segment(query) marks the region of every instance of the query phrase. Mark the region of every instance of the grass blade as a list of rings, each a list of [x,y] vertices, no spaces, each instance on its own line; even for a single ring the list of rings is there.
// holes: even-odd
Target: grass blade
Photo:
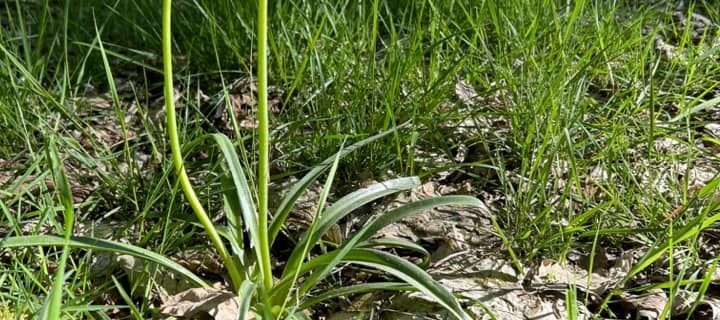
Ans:
[[[115,276],[111,276],[113,282],[121,297],[125,302],[129,308],[132,315],[135,319],[142,319],[141,314],[137,307],[134,304],[133,300]]]
[[[672,249],[674,245],[697,235],[702,231],[720,220],[720,214],[716,214],[708,217],[706,214],[714,211],[720,206],[720,203],[713,203],[713,205],[705,209],[702,214],[672,235],[669,239],[661,243],[657,243],[652,249],[648,251],[638,263],[634,265],[628,273],[616,284],[616,288],[622,287],[625,283],[636,275],[650,266],[656,261],[662,257],[665,252]],[[603,300],[601,307],[604,308],[610,300],[619,290],[616,289],[606,296]]]
[[[55,273],[55,278],[47,299],[40,313],[39,318],[52,320],[60,318],[62,303],[62,293],[65,281],[65,270],[70,250],[68,242],[72,234],[74,221],[74,213],[72,193],[63,165],[57,150],[55,138],[51,137],[49,142],[48,151],[48,155],[54,184],[64,209],[64,238],[62,238],[62,244],[63,248],[57,270]]]
[[[705,272],[706,274],[702,281],[700,286],[697,292],[697,298],[693,303],[689,311],[688,310],[688,315],[693,315],[696,309],[703,301],[706,293],[709,287],[716,270],[718,262],[717,258],[712,261],[712,262]]]
[[[673,234],[672,237],[648,252],[625,276],[622,281],[620,281],[618,285],[622,284],[636,275],[651,265],[662,256],[664,252],[671,249],[673,245],[681,242],[695,236],[718,220],[720,220],[720,214],[715,214],[715,215],[708,217],[701,215],[693,221]]]
[[[565,290],[565,295],[566,315],[568,320],[574,320],[578,319],[579,313],[577,301],[576,291],[576,287],[572,284]]]
[[[317,204],[317,208],[312,222],[307,232],[310,237],[315,234],[319,223],[321,221],[324,208],[339,164],[340,156],[338,152],[334,161],[324,185],[319,199]],[[301,248],[299,255],[300,259],[293,260],[294,265],[288,263],[284,271],[285,272],[292,272],[293,276],[289,288],[295,287],[294,286],[300,273],[300,266],[303,260],[303,257],[307,256],[310,249],[313,245],[309,240],[300,245],[300,243],[296,248]],[[282,315],[290,297],[288,292],[283,296],[279,297],[283,299],[282,306],[278,314]],[[299,290],[299,295],[304,295],[303,291]]]
[[[673,118],[668,121],[670,122],[676,122],[689,116],[706,109],[716,106],[720,103],[720,97],[716,97],[711,99],[703,101],[697,105],[691,108],[685,110]]]
[[[50,161],[53,183],[58,193],[61,202],[64,208],[64,230],[63,232],[66,238],[69,238],[72,233],[74,218],[73,198],[71,188],[64,170],[63,164],[57,150],[55,139],[51,137],[48,150],[48,158]]]

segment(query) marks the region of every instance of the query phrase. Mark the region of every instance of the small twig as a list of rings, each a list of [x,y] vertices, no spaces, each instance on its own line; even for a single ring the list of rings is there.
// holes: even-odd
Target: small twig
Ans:
[[[685,208],[683,204],[679,205],[672,211],[667,215],[665,220],[663,221],[667,223],[668,222],[671,220],[677,215]]]

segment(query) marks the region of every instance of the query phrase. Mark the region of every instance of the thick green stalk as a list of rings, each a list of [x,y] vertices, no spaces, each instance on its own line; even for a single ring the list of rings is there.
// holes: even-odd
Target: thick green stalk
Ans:
[[[173,75],[172,69],[171,34],[171,0],[163,0],[162,15],[162,42],[164,74],[164,87],[167,127],[172,153],[173,162],[180,180],[180,183],[189,203],[224,263],[231,278],[233,287],[237,289],[242,282],[242,277],[239,272],[239,270],[197,197],[194,191],[183,165],[183,161],[178,134],[174,102]]]
[[[260,261],[263,278],[263,286],[264,292],[269,292],[273,285],[270,261],[270,251],[268,233],[268,186],[270,174],[269,173],[269,148],[270,144],[269,131],[267,83],[267,0],[258,0],[257,41],[257,55],[258,109],[259,129],[258,127],[259,145],[258,184],[258,218],[260,241],[260,249],[262,256]]]

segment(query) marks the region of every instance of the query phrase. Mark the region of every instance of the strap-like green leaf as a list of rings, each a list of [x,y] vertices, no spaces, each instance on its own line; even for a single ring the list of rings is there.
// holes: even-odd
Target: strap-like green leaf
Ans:
[[[231,248],[235,256],[244,256],[243,227],[241,202],[238,198],[236,188],[233,184],[232,179],[224,175],[221,179],[221,184],[224,206],[223,210],[227,220],[227,226],[217,226],[217,232],[230,242]]]
[[[434,280],[423,270],[411,263],[403,259],[391,254],[376,250],[364,249],[354,249],[348,253],[343,260],[349,262],[366,266],[383,271],[401,279],[428,296],[441,305],[452,314],[456,319],[467,320],[472,319],[462,308],[454,296],[441,285]]]
[[[338,166],[340,158],[339,153],[335,159],[326,180],[318,201],[314,218],[306,233],[312,235],[316,233],[316,230],[321,220],[324,213],[324,207],[330,192],[332,185]],[[301,241],[298,245],[295,250],[300,250],[298,255],[301,259],[292,260],[292,265],[289,261],[286,265],[286,270],[295,270],[291,272],[292,278],[289,288],[292,288],[295,284],[300,273],[300,265],[302,262],[302,257],[305,257],[314,244],[313,242],[307,241],[303,242]],[[279,314],[283,314],[286,304],[288,303],[289,297],[286,296],[283,300],[281,306],[282,304]]]
[[[263,261],[260,245],[259,223],[256,209],[251,191],[239,159],[230,140],[225,135],[219,134],[211,134],[210,136],[215,140],[222,153],[234,187],[235,193],[230,195],[227,190],[225,199],[228,203],[233,212],[227,212],[230,222],[236,227],[245,226],[248,232],[251,246],[255,255],[256,261]],[[242,230],[230,230],[230,232],[235,238],[234,250],[239,250],[242,243]],[[239,222],[237,215],[242,215],[244,224]],[[236,255],[240,256],[243,253],[237,252]],[[268,270],[260,270],[263,272],[271,272]],[[229,187],[226,182],[224,187]],[[236,212],[239,208],[240,212]]]
[[[348,240],[336,251],[337,253],[331,261],[327,264],[307,278],[301,289],[301,294],[306,292],[314,286],[328,274],[344,257],[351,250],[357,247],[359,243],[367,240],[381,229],[406,217],[415,214],[438,207],[449,205],[471,205],[486,208],[484,204],[479,200],[471,196],[453,195],[426,199],[407,204],[384,214],[374,220],[361,229]]]
[[[334,155],[326,159],[320,164],[311,170],[289,190],[288,194],[282,200],[272,221],[269,229],[270,245],[272,245],[300,195],[316,180],[327,170],[331,167],[336,157],[343,158],[348,154],[370,143],[380,139],[394,132],[398,129],[407,126],[410,122],[406,122],[394,128],[377,134],[357,142],[339,151]]]
[[[415,289],[424,293],[434,299],[449,311],[457,318],[463,320],[470,319],[468,315],[464,312],[453,295],[429,276],[424,270],[405,260],[391,254],[376,250],[370,249],[351,249],[341,261],[363,265],[383,271],[399,278]],[[302,265],[300,272],[302,274],[328,264],[337,256],[338,251],[334,251],[314,258]],[[288,277],[282,279],[276,283],[276,288],[274,292],[287,290],[291,279]]]
[[[418,266],[424,269],[429,265],[430,261],[430,255],[429,251],[420,245],[416,243],[405,239],[399,238],[383,237],[385,238],[372,239],[361,242],[357,244],[357,248],[398,248],[413,251],[422,255],[422,261]]]
[[[158,264],[178,273],[186,277],[190,280],[202,287],[209,287],[204,281],[185,268],[171,260],[161,255],[146,249],[131,245],[112,241],[85,237],[72,237],[68,240],[56,235],[37,235],[33,236],[25,236],[11,237],[0,240],[0,248],[11,248],[41,246],[61,246],[66,245],[72,248],[79,248],[98,251],[106,251],[121,254],[126,254]]]
[[[415,289],[404,282],[378,282],[374,283],[364,283],[332,289],[324,291],[318,295],[305,300],[299,307],[299,309],[307,309],[318,303],[338,297],[347,297],[356,294],[368,292],[385,291],[412,291]]]
[[[420,180],[416,177],[411,177],[407,178],[399,178],[380,183],[374,184],[366,188],[361,189],[344,196],[327,209],[323,214],[317,228],[314,233],[310,234],[306,232],[296,246],[288,260],[288,266],[296,266],[304,258],[302,254],[305,243],[309,242],[311,249],[316,244],[332,225],[354,210],[368,203],[386,196],[397,192],[411,189],[420,185]],[[296,271],[288,267],[283,273],[283,277],[292,274]]]
[[[248,280],[244,280],[240,286],[238,290],[238,296],[240,300],[239,303],[239,313],[237,319],[243,320],[248,319],[248,315],[250,308],[251,303],[253,296],[253,294],[256,288],[256,284]]]
[[[248,231],[251,232],[258,229],[257,213],[254,203],[255,203],[246,177],[231,141],[227,136],[220,134],[211,134],[210,136],[214,139],[221,151],[228,169],[237,194],[236,200],[240,203],[233,204],[241,208],[244,223],[247,227]],[[253,245],[257,245],[256,239],[250,239],[254,242]]]

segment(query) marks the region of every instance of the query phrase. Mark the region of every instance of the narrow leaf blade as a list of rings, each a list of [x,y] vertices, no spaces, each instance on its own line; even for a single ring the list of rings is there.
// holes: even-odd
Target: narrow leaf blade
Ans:
[[[215,140],[223,155],[228,170],[235,189],[235,194],[224,198],[230,202],[230,208],[236,209],[226,214],[230,215],[242,215],[244,225],[248,233],[251,246],[255,255],[256,261],[262,261],[262,254],[260,246],[261,241],[260,237],[258,217],[253,196],[239,159],[232,143],[227,136],[220,134],[211,134],[210,136]],[[234,246],[239,248],[242,242],[242,230],[232,230],[231,232],[236,238]],[[237,227],[241,225],[237,220],[237,216],[233,216],[229,221],[235,221]],[[240,212],[234,212],[239,208]]]
[[[75,236],[67,240],[62,237],[54,235],[35,235],[33,236],[23,236],[11,237],[0,240],[0,248],[14,248],[40,246],[61,246],[66,244],[71,248],[79,248],[88,250],[112,252],[122,254],[126,254],[155,263],[186,277],[198,285],[204,287],[209,287],[204,281],[185,268],[171,260],[159,254],[146,249],[131,245],[107,240]]]
[[[456,319],[467,320],[472,319],[462,308],[455,297],[446,289],[434,280],[424,271],[410,262],[393,255],[381,251],[365,249],[354,249],[343,259],[345,261],[370,267],[383,271],[401,279],[428,296],[441,305],[452,314]]]
[[[248,280],[244,280],[239,289],[238,288],[239,306],[239,313],[237,319],[244,320],[249,318],[248,315],[254,292],[256,288],[256,284]]]
[[[341,198],[326,210],[321,218],[317,230],[312,234],[305,233],[293,251],[288,261],[288,265],[299,265],[299,261],[303,260],[302,249],[307,241],[311,249],[330,228],[330,227],[352,211],[372,201],[397,192],[411,189],[420,185],[420,180],[416,177],[409,177],[390,180],[382,183],[378,183],[351,193]],[[284,277],[289,274],[287,269],[282,276]]]
[[[409,123],[407,122],[400,125],[396,128],[381,132],[375,135],[357,142],[339,151],[334,155],[326,159],[320,164],[314,168],[309,172],[291,188],[280,204],[269,229],[270,245],[272,245],[300,195],[316,180],[327,170],[331,167],[336,157],[342,158],[356,150],[368,144],[387,136],[400,128],[407,126]]]
[[[63,165],[57,150],[55,138],[51,137],[49,142],[48,151],[48,158],[50,163],[54,186],[64,207],[64,231],[63,248],[56,272],[55,277],[48,296],[41,310],[39,318],[45,320],[59,319],[62,306],[62,293],[65,282],[65,271],[70,249],[65,241],[71,237],[74,221],[74,211],[72,193]]]
[[[319,295],[312,297],[306,300],[300,305],[299,309],[307,309],[321,302],[326,301],[338,297],[347,297],[361,293],[383,291],[413,291],[414,288],[402,282],[377,282],[375,283],[365,283],[337,288],[336,288],[321,292]]]
[[[332,269],[344,258],[346,254],[360,245],[383,228],[404,218],[420,212],[447,205],[469,205],[481,207],[486,209],[485,205],[479,200],[471,196],[456,195],[452,196],[445,196],[434,198],[426,199],[407,204],[384,214],[374,220],[361,229],[356,233],[337,250],[333,258],[319,270],[315,272],[306,279],[300,293],[306,292],[329,274]]]

